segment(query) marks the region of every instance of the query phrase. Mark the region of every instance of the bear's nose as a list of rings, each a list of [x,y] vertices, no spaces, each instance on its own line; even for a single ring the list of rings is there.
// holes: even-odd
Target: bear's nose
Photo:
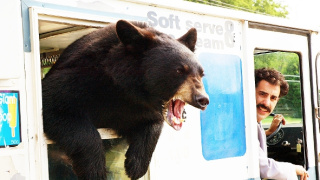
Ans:
[[[196,102],[200,107],[200,108],[204,110],[209,103],[209,99],[208,97],[201,94],[200,95],[196,95],[195,98]]]

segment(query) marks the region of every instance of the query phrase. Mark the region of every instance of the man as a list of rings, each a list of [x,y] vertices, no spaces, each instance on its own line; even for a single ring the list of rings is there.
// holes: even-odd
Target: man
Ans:
[[[287,95],[289,89],[289,85],[285,80],[283,75],[279,72],[273,69],[263,68],[255,70],[256,101],[257,115],[258,137],[260,144],[259,154],[260,176],[262,178],[276,179],[297,180],[297,175],[301,177],[301,180],[306,180],[309,176],[306,171],[302,166],[289,163],[285,162],[278,162],[272,159],[267,157],[266,135],[269,135],[277,129],[279,123],[285,124],[285,120],[282,115],[275,115],[271,125],[269,129],[265,131],[264,130],[261,125],[261,121],[270,115],[270,114],[274,109],[280,97]]]

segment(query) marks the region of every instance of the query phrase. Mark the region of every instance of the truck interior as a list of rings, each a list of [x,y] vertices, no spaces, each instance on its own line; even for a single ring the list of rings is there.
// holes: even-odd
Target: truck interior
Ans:
[[[307,168],[307,164],[305,140],[305,134],[303,108],[301,79],[300,66],[300,57],[298,53],[261,49],[256,49],[254,53],[254,57],[255,69],[266,67],[275,69],[281,72],[284,76],[289,85],[289,93],[285,96],[280,98],[272,114],[282,114],[286,120],[286,124],[279,127],[276,133],[267,137],[268,153],[268,157],[272,158],[278,161],[286,162],[290,162],[294,164],[301,165]],[[274,116],[270,116],[263,120],[262,120],[263,128],[268,129]]]
[[[42,79],[44,78],[46,73],[50,70],[51,66],[55,63],[64,49],[74,41],[91,32],[101,27],[82,25],[78,25],[51,21],[39,20],[39,32],[40,50],[41,72]],[[103,140],[103,143],[106,150],[106,162],[109,174],[108,179],[122,179],[124,180],[129,179],[125,174],[124,166],[125,154],[127,148],[127,144],[123,139],[118,137],[111,131],[107,129],[98,129]],[[49,180],[60,180],[65,179],[72,180],[76,180],[77,178],[72,170],[71,163],[66,156],[54,143],[47,139],[49,175]]]

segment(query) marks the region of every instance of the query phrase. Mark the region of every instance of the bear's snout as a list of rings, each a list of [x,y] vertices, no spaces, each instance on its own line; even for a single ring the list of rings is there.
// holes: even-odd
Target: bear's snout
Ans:
[[[209,104],[209,100],[208,96],[203,95],[201,94],[197,94],[199,95],[195,95],[195,100],[200,109],[205,110],[208,104]]]

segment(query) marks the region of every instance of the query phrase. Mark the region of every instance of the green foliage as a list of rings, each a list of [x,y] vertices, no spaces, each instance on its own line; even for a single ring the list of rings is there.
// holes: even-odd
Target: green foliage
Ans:
[[[285,96],[281,98],[276,107],[275,113],[281,113],[287,116],[297,118],[301,118],[302,116],[301,92],[299,60],[299,57],[297,53],[284,52],[274,52],[270,53],[259,54],[254,56],[255,68],[256,69],[264,67],[273,68],[281,72],[285,77],[289,84],[289,93]]]
[[[272,0],[185,0],[188,1],[204,4],[228,8],[239,10],[256,13],[268,15],[285,18],[288,15],[287,6],[284,6],[279,3],[275,2]]]
[[[289,117],[285,117],[285,119],[287,123],[296,124],[301,124],[302,122],[302,118],[295,118]],[[261,122],[263,123],[261,124],[266,125],[270,125],[272,123],[273,117],[271,116],[269,116]]]
[[[286,52],[272,52],[268,53],[258,54],[254,56],[255,65],[255,69],[256,68],[268,67],[273,68],[281,72],[282,74],[287,75],[298,75],[300,74],[299,63],[299,58],[298,54],[294,53]]]

